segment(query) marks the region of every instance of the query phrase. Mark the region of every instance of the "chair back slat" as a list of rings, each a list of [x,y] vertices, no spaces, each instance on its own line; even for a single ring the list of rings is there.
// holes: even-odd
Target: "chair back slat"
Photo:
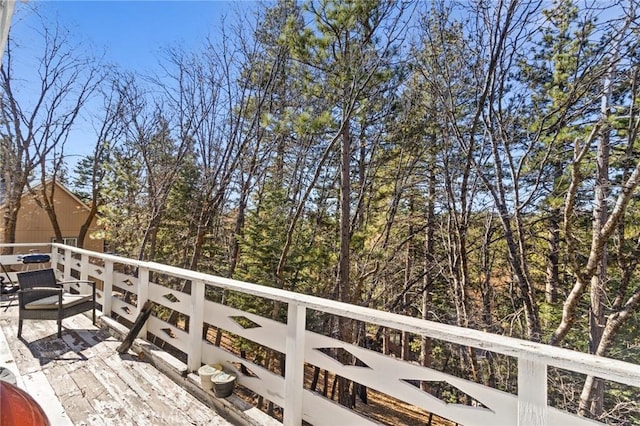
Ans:
[[[55,274],[53,269],[49,268],[50,269],[42,269],[31,271],[17,273],[18,282],[21,289],[25,289],[37,287],[56,287],[57,282],[56,279]]]

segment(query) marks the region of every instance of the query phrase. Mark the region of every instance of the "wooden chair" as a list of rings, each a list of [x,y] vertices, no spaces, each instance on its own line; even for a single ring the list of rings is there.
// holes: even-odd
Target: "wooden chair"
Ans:
[[[19,314],[18,337],[21,338],[23,320],[27,319],[46,320],[57,320],[58,328],[57,337],[61,337],[62,319],[93,309],[93,324],[95,325],[96,316],[95,307],[95,299],[96,293],[95,282],[89,281],[75,281],[57,282],[54,269],[41,269],[32,271],[17,273],[18,283],[20,288],[18,292],[19,306]],[[62,285],[70,283],[77,284],[82,282],[89,283],[92,288],[92,294],[73,294],[65,292]]]

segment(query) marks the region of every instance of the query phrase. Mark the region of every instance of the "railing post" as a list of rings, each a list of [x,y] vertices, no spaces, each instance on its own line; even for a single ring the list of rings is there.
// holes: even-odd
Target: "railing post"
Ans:
[[[547,388],[547,364],[540,362],[522,358],[518,358],[518,426],[544,426],[548,425]]]
[[[114,263],[109,260],[105,260],[104,266],[103,285],[103,294],[102,313],[108,316],[111,314],[112,308],[113,278],[114,278]]]
[[[195,371],[200,368],[202,359],[202,344],[205,291],[205,283],[200,280],[193,280],[191,290],[191,312],[189,324],[189,340],[188,363],[188,367],[190,371]]]
[[[137,303],[136,318],[140,313],[144,305],[148,299],[149,291],[149,268],[140,266],[138,269],[138,284]],[[137,336],[143,336],[146,340],[147,327],[145,322]]]
[[[283,424],[286,426],[298,426],[302,424],[303,412],[304,359],[305,343],[306,315],[306,308],[289,301],[288,308],[287,327],[286,346],[285,380],[284,387],[284,411]]]
[[[73,254],[70,249],[65,248],[64,251],[64,272],[63,276],[65,280],[69,280],[73,279],[73,276],[71,275],[73,263]]]
[[[85,254],[81,254],[80,261],[80,275],[79,280],[83,281],[87,281],[89,276],[89,256]],[[89,287],[86,283],[82,283],[79,289],[81,293],[89,291]]]
[[[85,254],[83,254],[82,253],[80,263],[81,261],[80,274],[80,280],[88,280],[89,260],[89,256]]]
[[[59,256],[58,249],[57,247],[53,246],[53,244],[49,244],[50,249],[51,263],[51,267],[55,272],[57,269],[57,265]]]

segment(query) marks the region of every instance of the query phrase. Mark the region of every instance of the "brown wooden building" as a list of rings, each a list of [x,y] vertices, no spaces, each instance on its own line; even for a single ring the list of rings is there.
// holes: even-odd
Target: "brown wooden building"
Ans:
[[[15,243],[29,243],[52,242],[55,237],[55,233],[45,210],[37,205],[33,195],[29,193],[25,193],[22,198],[21,205],[16,224]],[[56,186],[53,200],[58,221],[65,244],[76,246],[80,227],[85,221],[90,210],[88,206],[64,186],[56,182]],[[91,251],[104,252],[104,239],[98,234],[100,229],[94,217],[84,242],[84,248]],[[50,180],[47,185],[51,184]]]

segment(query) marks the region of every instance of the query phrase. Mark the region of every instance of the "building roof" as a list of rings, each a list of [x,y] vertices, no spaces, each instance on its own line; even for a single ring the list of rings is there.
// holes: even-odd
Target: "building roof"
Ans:
[[[48,186],[52,183],[56,185],[56,186],[67,194],[85,210],[90,211],[90,207],[77,196],[58,181],[53,179],[49,179],[43,184]],[[41,183],[32,188],[32,190],[40,189],[44,185]],[[25,193],[23,193],[23,197],[27,195],[31,195],[29,191],[25,191]]]

